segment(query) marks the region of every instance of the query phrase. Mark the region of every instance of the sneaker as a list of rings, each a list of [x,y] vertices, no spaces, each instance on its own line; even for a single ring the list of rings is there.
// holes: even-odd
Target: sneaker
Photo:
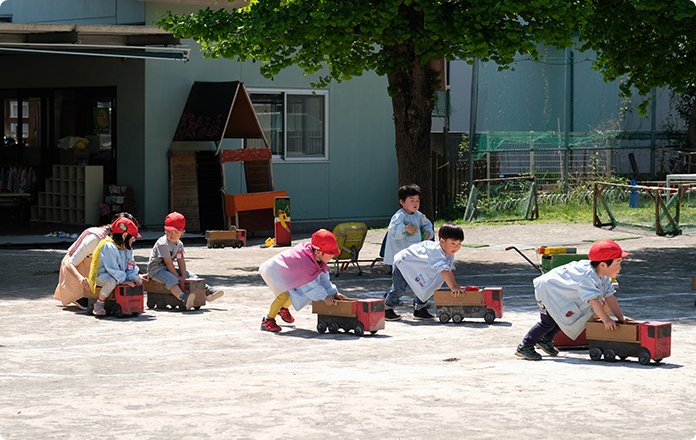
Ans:
[[[211,287],[207,286],[206,289],[206,300],[207,302],[211,302],[219,298],[224,295],[224,291],[221,289],[217,287]]]
[[[283,321],[287,323],[293,323],[295,320],[293,316],[291,314],[288,308],[282,307],[279,311],[279,313]]]
[[[193,309],[196,297],[194,293],[189,293],[191,294],[185,294],[185,295],[181,300],[182,304],[184,305],[186,310],[190,310]]]
[[[414,310],[413,314],[415,318],[422,319],[431,319],[435,316],[429,313],[427,308],[423,308],[418,310]]]
[[[402,319],[401,315],[396,314],[393,309],[386,309],[385,312],[385,320],[390,321],[396,321]]]
[[[71,303],[73,305],[84,311],[88,309],[88,299],[86,298],[81,298],[77,300]]]
[[[559,354],[559,350],[554,346],[552,340],[547,340],[541,339],[535,346],[541,349],[548,354],[552,356],[556,356]]]
[[[516,356],[530,360],[539,360],[543,357],[535,351],[534,346],[530,345],[525,345],[519,344],[517,349],[515,353]]]
[[[93,315],[98,316],[105,316],[106,312],[104,302],[97,300],[94,305],[93,310]]]
[[[262,331],[279,332],[283,329],[279,326],[278,326],[274,318],[270,318],[267,317],[263,318],[262,323],[260,328]]]

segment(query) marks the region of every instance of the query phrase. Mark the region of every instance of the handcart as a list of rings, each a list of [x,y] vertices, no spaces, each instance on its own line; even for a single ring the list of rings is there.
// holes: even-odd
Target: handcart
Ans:
[[[359,253],[364,243],[367,233],[367,228],[366,224],[358,222],[351,222],[349,223],[341,223],[334,228],[333,233],[337,240],[337,244],[340,254],[334,257],[335,263],[335,276],[338,277],[340,271],[346,270],[350,264],[354,264],[358,271],[358,275],[363,274],[358,262]]]

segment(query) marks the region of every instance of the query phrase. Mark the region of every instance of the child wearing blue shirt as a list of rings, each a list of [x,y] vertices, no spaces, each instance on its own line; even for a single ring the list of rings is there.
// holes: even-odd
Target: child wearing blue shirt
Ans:
[[[395,254],[392,275],[392,288],[386,293],[385,304],[385,319],[391,321],[400,320],[401,316],[395,313],[394,308],[399,302],[400,297],[410,288],[416,296],[414,311],[414,317],[422,319],[429,319],[434,317],[427,310],[427,301],[445,282],[456,297],[464,291],[457,283],[453,274],[454,266],[454,255],[460,250],[464,235],[462,230],[458,225],[451,223],[446,223],[438,231],[439,242],[425,241],[414,244]]]
[[[401,208],[393,216],[390,221],[386,238],[384,253],[384,264],[389,265],[393,265],[396,253],[416,243],[433,238],[434,234],[432,223],[419,211],[420,204],[421,190],[419,186],[414,184],[409,184],[399,188],[398,195]]]

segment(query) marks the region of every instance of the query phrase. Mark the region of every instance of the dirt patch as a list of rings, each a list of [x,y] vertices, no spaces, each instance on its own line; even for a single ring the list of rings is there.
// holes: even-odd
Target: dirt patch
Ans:
[[[295,313],[295,324],[283,324],[279,335],[258,330],[273,297],[257,273],[258,265],[284,248],[260,249],[260,238],[244,249],[208,249],[202,244],[187,244],[189,268],[213,284],[225,286],[225,297],[194,312],[148,310],[136,319],[97,319],[75,309],[62,307],[52,297],[63,249],[7,250],[0,253],[3,270],[0,306],[0,436],[6,440],[56,438],[83,439],[228,439],[292,438],[301,439],[352,438],[604,438],[653,438],[692,439],[696,433],[694,398],[696,319],[691,279],[696,276],[695,236],[659,237],[629,230],[596,229],[588,225],[536,224],[466,227],[466,243],[485,247],[464,247],[456,257],[456,278],[463,285],[503,287],[504,315],[489,326],[480,319],[466,319],[459,324],[414,319],[408,297],[397,311],[405,317],[372,336],[356,337],[351,333],[319,334],[310,307]],[[672,355],[660,364],[639,365],[635,358],[613,363],[590,361],[587,350],[565,351],[534,363],[516,358],[513,350],[538,317],[531,280],[539,273],[516,252],[504,250],[513,244],[534,261],[534,246],[568,245],[585,254],[595,239],[633,237],[619,242],[630,254],[619,277],[618,299],[625,314],[639,320],[664,320],[673,322]],[[360,253],[362,276],[352,267],[332,277],[341,292],[353,297],[375,297],[387,290],[391,281],[380,262],[371,267],[385,231],[371,231]],[[151,248],[136,245],[137,262],[144,271]]]

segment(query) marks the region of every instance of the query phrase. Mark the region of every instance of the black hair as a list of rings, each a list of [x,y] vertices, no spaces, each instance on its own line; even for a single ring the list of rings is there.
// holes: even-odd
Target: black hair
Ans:
[[[610,260],[596,261],[590,261],[591,265],[596,270],[600,263],[604,262],[607,266],[608,268],[613,263],[614,259],[608,259]]]
[[[409,185],[404,185],[399,188],[398,193],[399,200],[403,201],[407,199],[407,197],[412,196],[421,195],[421,189],[418,185],[414,184],[407,184]]]
[[[438,238],[444,240],[450,239],[460,241],[464,241],[464,235],[463,231],[459,225],[452,223],[444,223],[440,228],[438,232]]]
[[[116,244],[120,247],[124,247],[129,250],[132,249],[130,244],[130,240],[133,235],[127,234],[126,235],[124,240],[123,233],[116,233],[118,234],[113,234],[112,238]]]
[[[131,214],[127,212],[122,212],[114,215],[111,220],[111,224],[119,218],[126,218],[130,220],[135,224],[137,228],[140,228],[140,225],[136,218]]]

